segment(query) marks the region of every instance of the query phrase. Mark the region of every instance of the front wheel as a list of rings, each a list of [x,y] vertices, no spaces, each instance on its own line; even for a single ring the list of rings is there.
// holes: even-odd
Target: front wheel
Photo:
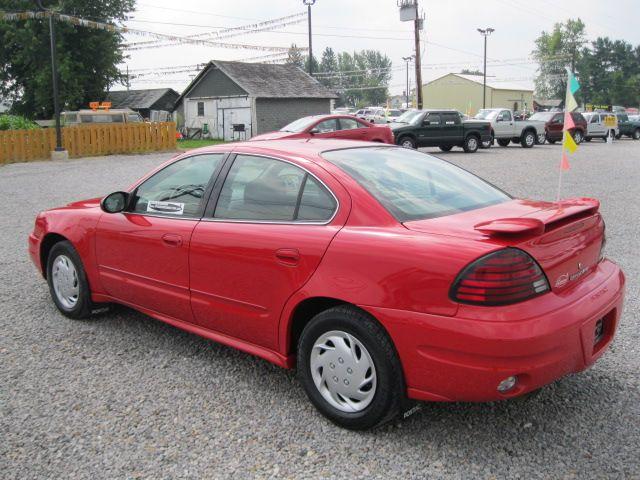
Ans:
[[[531,130],[524,133],[521,138],[521,146],[524,148],[531,148],[535,145],[537,136],[534,131],[531,131]]]
[[[465,138],[463,146],[463,150],[467,153],[474,153],[478,150],[479,146],[480,143],[478,138],[474,135],[470,135]]]
[[[444,152],[449,152],[452,148],[452,146],[450,145],[442,145],[438,148]]]
[[[636,128],[638,129],[635,129],[632,135],[632,138],[635,140],[640,140],[640,128]]]
[[[400,412],[404,399],[404,387],[403,372],[394,347],[386,332],[374,318],[354,307],[340,306],[322,312],[314,317],[304,329],[299,340],[297,358],[298,372],[304,389],[310,400],[321,413],[333,422],[342,427],[355,430],[362,430],[372,428],[391,420]]]
[[[536,138],[537,144],[542,145],[546,143],[546,133],[542,133],[537,135],[537,140]]]
[[[502,147],[506,147],[510,144],[511,140],[509,139],[498,139],[497,141],[498,145]]]
[[[593,137],[586,137],[585,135],[584,140],[586,142],[591,142],[592,138]]]
[[[78,319],[86,318],[91,315],[92,305],[89,286],[80,256],[69,241],[61,241],[53,246],[49,254],[47,262],[47,280],[52,298],[56,306],[61,313],[69,318]]]
[[[405,137],[401,137],[399,141],[399,145],[405,148],[409,148],[414,149],[416,148],[416,143],[414,139],[410,137],[406,136]]]

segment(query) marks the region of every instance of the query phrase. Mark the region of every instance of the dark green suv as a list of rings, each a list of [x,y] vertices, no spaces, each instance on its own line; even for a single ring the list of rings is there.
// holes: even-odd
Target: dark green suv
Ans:
[[[625,136],[629,137],[635,140],[640,140],[640,121],[631,120],[626,113],[617,113],[618,121],[619,133],[616,138],[621,138],[619,137]]]
[[[394,134],[395,143],[407,148],[414,148],[436,146],[445,151],[449,151],[455,146],[463,148],[466,153],[475,153],[482,143],[491,140],[491,126],[490,122],[474,120],[464,120],[459,112],[454,110],[416,110],[406,112],[397,119],[397,121],[388,125]]]

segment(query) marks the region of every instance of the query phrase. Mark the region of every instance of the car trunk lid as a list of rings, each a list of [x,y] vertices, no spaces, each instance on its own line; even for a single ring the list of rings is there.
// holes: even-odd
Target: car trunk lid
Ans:
[[[522,249],[532,256],[540,265],[548,278],[550,286],[554,291],[560,291],[574,284],[593,270],[599,261],[601,248],[604,237],[604,223],[599,213],[599,203],[596,199],[582,198],[575,198],[556,202],[545,202],[525,200],[516,200],[488,207],[433,219],[405,222],[405,228],[421,232],[473,238],[497,247],[514,247]]]

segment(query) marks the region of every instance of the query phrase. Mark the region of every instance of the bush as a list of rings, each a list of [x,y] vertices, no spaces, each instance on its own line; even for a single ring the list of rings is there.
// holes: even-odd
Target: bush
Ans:
[[[31,121],[24,117],[13,115],[0,115],[0,131],[5,130],[23,130],[36,129],[40,127],[37,124]]]

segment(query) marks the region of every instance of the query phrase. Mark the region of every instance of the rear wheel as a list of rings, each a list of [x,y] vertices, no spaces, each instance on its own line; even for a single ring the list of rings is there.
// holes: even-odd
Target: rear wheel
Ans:
[[[475,153],[478,149],[480,144],[479,139],[476,135],[470,135],[465,138],[463,145],[463,150],[467,153]]]
[[[575,130],[573,134],[573,138],[575,143],[578,144],[582,143],[583,137],[583,135],[581,131],[579,130]]]
[[[441,148],[439,149],[445,152],[449,152],[452,148],[452,146],[450,145],[442,145],[438,147]]]
[[[416,144],[415,140],[411,137],[407,136],[400,138],[398,144],[403,147],[406,148],[416,149]]]
[[[584,140],[586,142],[591,142],[592,138],[593,137],[586,137],[585,135]]]
[[[77,252],[69,241],[61,241],[53,246],[49,253],[47,264],[47,279],[52,298],[56,306],[61,313],[70,318],[77,319],[87,318],[91,313],[92,305],[89,286],[81,259]]]
[[[536,133],[532,130],[527,130],[529,131],[524,132],[520,140],[521,142],[521,146],[524,148],[531,148],[535,145],[537,136]]]
[[[546,133],[541,133],[537,135],[537,140],[536,138],[537,144],[542,145],[546,143]]]
[[[333,422],[343,427],[355,430],[369,429],[391,420],[400,412],[404,399],[404,386],[403,373],[395,350],[386,332],[374,318],[354,307],[340,306],[325,311],[315,316],[304,329],[299,340],[297,358],[298,372],[304,389],[310,400],[321,413]]]
[[[498,139],[497,141],[498,145],[502,147],[506,147],[510,144],[511,140],[509,139]]]

